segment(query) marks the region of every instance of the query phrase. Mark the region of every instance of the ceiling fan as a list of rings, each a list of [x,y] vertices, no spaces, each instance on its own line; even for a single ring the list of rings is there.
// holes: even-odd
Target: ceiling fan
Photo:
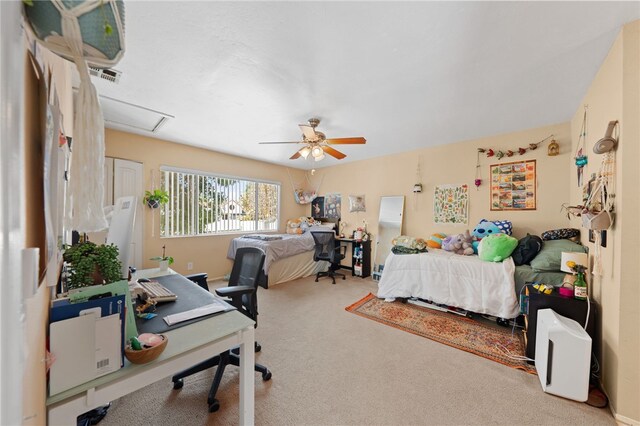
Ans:
[[[299,126],[302,131],[302,141],[282,142],[260,142],[260,144],[303,144],[305,145],[289,158],[293,160],[300,157],[307,158],[310,154],[315,161],[319,161],[325,158],[325,154],[330,155],[339,160],[346,158],[345,154],[328,145],[345,144],[366,144],[366,139],[362,137],[341,138],[327,139],[324,133],[315,130],[320,121],[320,118],[311,118],[308,120],[309,124],[300,124]]]

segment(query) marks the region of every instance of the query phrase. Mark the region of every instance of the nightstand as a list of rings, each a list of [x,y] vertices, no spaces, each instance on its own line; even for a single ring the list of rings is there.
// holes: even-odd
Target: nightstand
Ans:
[[[539,292],[530,285],[525,286],[525,293],[528,297],[528,307],[527,311],[524,315],[525,323],[524,335],[526,348],[526,356],[531,359],[535,358],[536,333],[537,321],[537,310],[549,308],[558,314],[574,320],[583,327],[587,316],[588,306],[587,301],[580,300],[560,295],[555,288],[551,294],[547,295]],[[596,309],[595,303],[591,302],[589,312],[589,319],[586,331],[595,343],[595,331]]]

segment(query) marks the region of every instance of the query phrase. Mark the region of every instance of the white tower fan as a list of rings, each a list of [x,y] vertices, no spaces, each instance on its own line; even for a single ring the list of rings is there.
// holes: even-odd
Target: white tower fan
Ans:
[[[535,365],[542,388],[545,392],[581,402],[586,401],[588,397],[591,351],[592,340],[585,330],[575,321],[557,314],[551,309],[538,310],[535,356]]]

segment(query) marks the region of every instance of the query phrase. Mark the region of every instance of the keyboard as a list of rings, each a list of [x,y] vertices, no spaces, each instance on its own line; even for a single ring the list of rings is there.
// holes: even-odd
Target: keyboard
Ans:
[[[158,302],[165,302],[174,301],[177,299],[177,295],[172,292],[158,282],[151,281],[149,282],[139,282],[138,284],[142,287],[145,292],[153,301]]]

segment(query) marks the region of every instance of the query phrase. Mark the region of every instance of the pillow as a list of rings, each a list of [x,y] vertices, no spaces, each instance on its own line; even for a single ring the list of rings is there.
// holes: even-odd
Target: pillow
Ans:
[[[561,267],[561,252],[588,252],[584,246],[575,243],[566,239],[561,239],[559,240],[555,240],[545,241],[542,249],[534,259],[530,261],[530,265],[536,272],[545,271],[560,271]]]
[[[543,242],[541,238],[535,235],[527,234],[524,238],[520,239],[515,249],[511,255],[516,266],[527,264],[536,257],[543,247]]]
[[[573,228],[563,228],[561,229],[549,230],[542,233],[541,236],[543,241],[565,239],[570,239],[575,238],[580,236],[580,230]]]

